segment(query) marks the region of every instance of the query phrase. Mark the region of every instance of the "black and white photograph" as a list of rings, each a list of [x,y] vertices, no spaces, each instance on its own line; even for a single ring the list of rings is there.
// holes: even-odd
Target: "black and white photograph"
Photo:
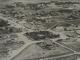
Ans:
[[[0,0],[0,60],[80,60],[80,0]]]

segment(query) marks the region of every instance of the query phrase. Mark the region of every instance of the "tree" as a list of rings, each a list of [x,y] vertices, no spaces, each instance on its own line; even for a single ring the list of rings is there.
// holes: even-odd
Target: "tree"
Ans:
[[[5,27],[9,25],[8,22],[9,21],[5,21],[1,19],[0,20],[0,27]]]

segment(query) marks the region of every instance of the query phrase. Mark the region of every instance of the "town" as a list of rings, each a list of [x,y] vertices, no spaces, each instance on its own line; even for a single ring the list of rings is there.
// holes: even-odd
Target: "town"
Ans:
[[[80,24],[80,1],[78,0],[77,1],[73,0],[68,1],[64,0],[46,0],[42,1],[42,0],[34,2],[35,0],[31,1],[32,2],[28,1],[27,2],[21,1],[14,1],[10,3],[2,5],[0,8],[0,60],[78,60],[80,57]]]

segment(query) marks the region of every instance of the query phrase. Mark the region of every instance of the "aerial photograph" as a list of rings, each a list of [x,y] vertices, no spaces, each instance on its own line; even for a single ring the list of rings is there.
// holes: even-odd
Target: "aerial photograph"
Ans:
[[[80,60],[80,0],[0,0],[0,60]]]

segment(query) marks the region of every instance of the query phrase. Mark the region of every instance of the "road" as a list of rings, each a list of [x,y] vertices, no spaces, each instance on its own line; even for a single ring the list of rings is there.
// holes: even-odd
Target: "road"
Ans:
[[[17,58],[21,59],[19,58],[21,57],[25,54],[23,53],[26,53],[27,49],[32,45],[40,42],[45,42],[43,41],[36,41],[28,43],[24,49],[19,53],[10,60],[19,60]]]
[[[26,53],[28,48],[32,45],[39,42],[45,42],[43,41],[38,41],[36,42],[31,43],[33,44],[26,45],[28,46],[24,49],[17,55],[13,58],[10,60],[20,60],[21,59],[22,60],[24,58],[22,57],[28,54]],[[54,57],[52,58],[57,58],[69,56],[76,54],[77,54],[77,52],[71,49],[60,44],[56,42],[55,41],[54,39],[54,41],[55,43],[65,48],[70,50],[74,52],[74,53],[63,55],[55,57],[51,56],[47,57],[43,57],[31,59],[29,60],[35,60],[47,58]],[[30,59],[26,59],[24,60],[28,60]]]
[[[20,50],[19,50],[17,54],[11,58],[9,59],[12,60],[20,60],[20,58],[24,55],[28,48],[32,45],[40,42],[45,42],[43,41],[29,41],[31,42],[26,41],[27,40],[25,36],[24,35],[23,36],[24,32],[20,33],[18,33],[18,34],[21,39],[25,38],[24,39],[26,42],[28,44],[24,44],[26,45]],[[18,23],[15,22],[15,20],[9,20],[9,18],[7,18],[0,16],[0,18],[5,20],[8,21],[10,21],[8,22],[14,26],[18,27],[19,29],[19,27],[23,29],[26,29],[25,32],[26,32],[27,28],[26,28],[22,25]],[[70,50],[74,52],[74,53],[62,56],[55,57],[53,58],[58,58],[68,56],[70,56],[74,54],[80,54],[80,53],[77,52],[67,47],[60,44],[56,42],[55,41],[54,39],[54,43],[55,43],[61,46]],[[54,56],[50,56],[48,57],[43,57],[39,59],[47,58],[52,57]],[[54,27],[49,27],[52,28]],[[34,59],[35,60],[38,58]],[[55,24],[55,26],[56,26],[56,25]],[[26,60],[26,59],[25,58],[25,60]]]
[[[8,18],[6,18],[1,15],[0,18],[6,21],[10,21],[8,22],[15,27],[18,27],[19,29],[19,27],[25,30],[26,31],[24,31],[20,33],[16,33],[18,36],[18,40],[20,41],[24,41],[25,43],[25,45],[21,48],[18,50],[14,52],[13,53],[10,58],[7,59],[10,60],[13,58],[13,60],[16,55],[20,55],[20,51],[21,53],[25,48],[26,47],[27,48],[33,44],[40,42],[44,42],[42,41],[34,41],[28,40],[28,38],[22,34],[26,33],[27,28],[26,28],[22,25],[15,22],[15,20],[11,20]]]

